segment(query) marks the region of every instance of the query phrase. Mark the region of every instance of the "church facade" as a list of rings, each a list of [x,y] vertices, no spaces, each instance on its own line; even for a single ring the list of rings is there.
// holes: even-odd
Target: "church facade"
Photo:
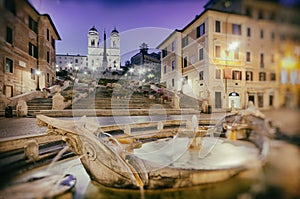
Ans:
[[[113,71],[120,70],[120,38],[119,33],[116,29],[116,28],[111,32],[110,37],[108,40],[106,37],[106,33],[104,30],[103,39],[101,42],[100,36],[96,28],[94,26],[89,30],[88,35],[88,69],[92,71],[102,72],[105,71]]]

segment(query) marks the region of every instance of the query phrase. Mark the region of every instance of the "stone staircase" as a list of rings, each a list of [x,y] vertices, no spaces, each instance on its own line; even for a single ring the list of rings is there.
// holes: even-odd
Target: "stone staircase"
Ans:
[[[41,110],[51,110],[52,108],[52,98],[36,98],[27,102],[28,110],[28,116],[35,116],[35,112],[37,112]]]
[[[163,106],[166,109],[172,109],[171,102],[161,103],[162,102],[158,99],[149,99],[149,97],[145,95],[140,93],[134,92],[127,98],[117,98],[116,96],[112,96],[112,94],[108,91],[107,91],[105,87],[99,87],[94,91],[96,92],[92,93],[87,97],[78,101],[68,108],[69,109],[148,109],[152,107],[159,107]]]

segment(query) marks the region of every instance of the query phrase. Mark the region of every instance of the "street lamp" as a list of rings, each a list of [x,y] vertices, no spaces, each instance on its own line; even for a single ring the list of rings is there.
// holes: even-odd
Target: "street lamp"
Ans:
[[[227,64],[229,53],[230,51],[234,51],[238,48],[239,44],[239,42],[235,41],[236,42],[232,42],[225,51],[225,68],[224,72],[225,86],[225,100],[228,96],[227,95],[228,90],[227,92],[228,88],[227,79],[231,78],[231,74],[228,74],[229,71],[227,70],[228,64]]]
[[[35,73],[37,76],[37,86],[36,90],[38,91],[42,90],[40,89],[39,80],[39,76],[41,75],[41,71],[40,70],[36,70]]]

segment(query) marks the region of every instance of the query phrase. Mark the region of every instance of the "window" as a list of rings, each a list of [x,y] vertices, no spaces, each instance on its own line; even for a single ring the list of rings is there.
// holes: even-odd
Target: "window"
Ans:
[[[260,31],[260,38],[263,39],[264,37],[264,32],[262,28]]]
[[[259,75],[259,81],[266,81],[266,73],[264,72],[260,72]]]
[[[187,62],[187,57],[184,57],[183,62],[183,67],[187,67],[188,63]]]
[[[247,62],[251,62],[251,53],[250,52],[246,52],[246,60]]]
[[[269,16],[270,21],[271,20],[275,20],[276,16],[274,12],[271,12]]]
[[[48,28],[47,27],[46,33],[46,37],[49,42],[50,36],[50,32]]]
[[[36,46],[29,42],[29,55],[33,57],[38,58],[38,48]]]
[[[50,63],[50,53],[51,52],[47,51],[47,63]]]
[[[50,81],[50,74],[48,72],[46,75],[46,80],[48,84]]]
[[[95,40],[91,40],[91,46],[94,46],[95,44]]]
[[[188,45],[188,36],[184,36],[186,37],[182,38],[182,47],[184,47]]]
[[[241,80],[242,78],[242,72],[241,71],[233,70],[232,73],[232,79],[235,80]]]
[[[163,71],[165,75],[166,73],[166,65],[164,65],[164,71]]]
[[[36,21],[34,21],[29,15],[29,28],[32,30],[36,33],[38,33],[38,25]]]
[[[232,24],[232,34],[237,35],[241,35],[241,25],[239,24]]]
[[[31,79],[34,80],[35,80],[35,69],[31,68]]]
[[[264,55],[262,52],[260,55],[260,68],[264,68]]]
[[[175,85],[175,81],[176,80],[172,79],[172,87],[176,86]]]
[[[5,0],[5,1],[4,5],[6,9],[13,13],[15,16],[16,12],[15,5],[15,1],[11,0]]]
[[[262,108],[263,106],[263,102],[264,104],[263,99],[263,94],[261,93],[262,94],[258,94],[258,107]]]
[[[9,44],[13,44],[13,30],[9,27],[7,27],[6,32],[6,42],[11,43]]]
[[[196,56],[192,55],[190,57],[190,63],[193,64],[195,63],[195,57]]]
[[[222,108],[222,103],[221,92],[215,92],[215,108]]]
[[[162,57],[166,57],[167,55],[167,48],[166,48],[162,50]]]
[[[215,46],[215,56],[216,58],[220,58],[221,56],[221,46]]]
[[[253,81],[253,72],[251,71],[246,71],[246,81]]]
[[[196,38],[198,38],[204,35],[205,33],[205,23],[202,23],[201,25],[197,27],[196,32]]]
[[[239,59],[239,48],[236,48],[234,51],[234,59]]]
[[[252,17],[251,9],[250,8],[246,8],[246,14],[248,17]]]
[[[221,31],[221,25],[220,21],[215,21],[215,32],[216,32],[220,33]]]
[[[12,73],[13,73],[13,60],[12,60],[8,58],[6,58],[5,72]]]
[[[200,48],[199,51],[199,60],[203,60],[204,56],[203,58],[203,48]]]
[[[273,106],[274,96],[273,95],[269,95],[269,106],[273,107],[271,106]]]
[[[78,63],[78,59],[75,59],[75,63]]]
[[[271,40],[274,41],[275,39],[275,33],[273,32],[271,32]]]
[[[272,81],[276,81],[276,74],[274,73],[270,73],[270,80]]]
[[[247,37],[251,37],[251,28],[248,27],[247,30]]]
[[[52,36],[51,38],[51,44],[54,49],[55,47],[55,40]]]
[[[171,62],[172,72],[175,68],[175,61],[173,59]]]
[[[199,80],[204,80],[204,71],[200,71],[199,74]]]
[[[259,10],[258,13],[258,19],[264,19],[264,15],[262,10]]]
[[[171,45],[171,48],[173,52],[175,49],[175,41],[173,41]]]
[[[271,63],[272,63],[276,62],[274,60],[274,54],[271,54]]]
[[[217,79],[221,79],[221,69],[216,69],[215,74],[215,78]]]

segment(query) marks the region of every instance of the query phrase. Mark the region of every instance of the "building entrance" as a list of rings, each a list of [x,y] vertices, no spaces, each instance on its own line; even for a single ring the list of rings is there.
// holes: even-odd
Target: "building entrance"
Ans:
[[[240,97],[238,93],[234,92],[233,92],[229,94],[228,103],[229,103],[228,106],[230,108],[240,108]]]

